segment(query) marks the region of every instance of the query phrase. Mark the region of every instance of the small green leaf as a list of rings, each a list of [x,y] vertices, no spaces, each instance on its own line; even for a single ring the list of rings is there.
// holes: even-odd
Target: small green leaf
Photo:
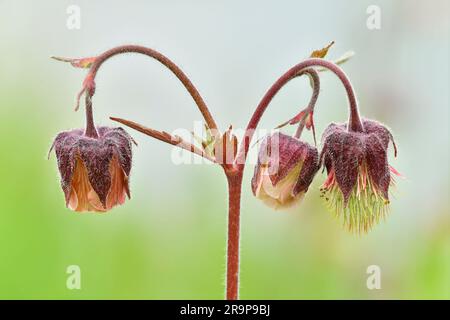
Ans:
[[[97,57],[90,57],[77,59],[61,57],[52,56],[51,58],[56,60],[58,61],[67,62],[71,63],[72,66],[78,68],[90,68],[95,61]]]
[[[334,64],[340,65],[346,62],[355,55],[355,52],[353,51],[346,51],[342,56],[332,62],[336,63]],[[317,71],[319,72],[328,71],[328,69],[324,68],[318,68]]]
[[[334,63],[339,65],[346,62],[347,61],[356,54],[355,53],[354,51],[347,51],[340,57],[336,60],[335,59]]]

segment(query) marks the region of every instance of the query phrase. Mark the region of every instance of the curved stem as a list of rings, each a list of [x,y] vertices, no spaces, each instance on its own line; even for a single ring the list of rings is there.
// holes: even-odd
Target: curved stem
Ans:
[[[358,106],[355,93],[354,94],[353,86],[343,70],[338,66],[332,62],[318,58],[309,58],[296,65],[290,69],[278,79],[266,93],[260,102],[252,116],[247,126],[246,132],[240,145],[240,148],[235,163],[239,171],[243,171],[251,139],[252,139],[254,132],[262,116],[273,98],[282,87],[304,69],[319,66],[326,68],[336,74],[344,86],[349,102],[350,115],[349,116],[349,125],[348,129],[351,131],[363,131],[363,126],[359,114]]]
[[[177,65],[164,55],[153,49],[136,45],[125,45],[113,48],[96,57],[87,77],[92,77],[91,80],[94,81],[96,75],[101,65],[110,58],[116,55],[127,53],[139,53],[155,59],[165,66],[180,80],[194,100],[205,120],[209,128],[217,130],[217,126],[205,102],[196,88],[187,76]]]
[[[92,101],[90,96],[86,94],[85,100],[86,108],[85,106],[86,118],[86,122],[85,135],[92,138],[98,138],[98,134],[96,129],[95,126],[93,118]]]
[[[303,117],[299,120],[299,125],[294,136],[295,138],[299,139],[305,126],[305,121],[310,113],[312,117],[312,114],[320,92],[320,80],[318,72],[312,68],[311,69],[307,69],[300,73],[299,76],[303,74],[308,74],[312,82],[313,92],[309,103],[307,107],[304,111]],[[316,142],[315,132],[313,131],[314,141]],[[312,128],[314,130],[314,126],[312,123]]]

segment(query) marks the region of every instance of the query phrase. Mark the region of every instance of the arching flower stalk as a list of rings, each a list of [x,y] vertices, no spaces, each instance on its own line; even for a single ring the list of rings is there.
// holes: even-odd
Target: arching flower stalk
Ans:
[[[122,190],[129,195],[128,177],[131,166],[131,139],[123,129],[95,128],[92,118],[92,98],[95,92],[95,77],[102,64],[115,55],[126,53],[139,53],[157,60],[170,70],[181,82],[195,101],[205,121],[206,138],[198,138],[198,146],[166,132],[149,128],[135,122],[115,117],[111,119],[159,140],[192,152],[222,167],[227,179],[229,199],[228,212],[226,289],[226,299],[237,299],[239,288],[240,205],[243,174],[251,140],[261,118],[274,96],[291,80],[302,75],[308,75],[313,91],[310,103],[295,116],[277,127],[281,128],[289,124],[299,126],[293,136],[277,133],[267,136],[262,142],[251,186],[254,194],[272,207],[283,208],[295,205],[303,198],[320,166],[324,165],[329,173],[322,190],[337,215],[343,216],[344,224],[351,230],[366,231],[386,213],[389,186],[393,181],[390,173],[395,172],[387,163],[387,145],[393,140],[390,132],[378,122],[361,119],[355,94],[352,85],[342,69],[338,65],[352,56],[348,54],[334,63],[323,59],[333,42],[326,47],[313,52],[310,57],[291,68],[272,85],[260,101],[248,123],[244,136],[239,144],[230,127],[225,133],[220,132],[206,104],[198,91],[181,69],[164,55],[152,49],[134,45],[116,47],[98,56],[78,59],[56,58],[77,67],[89,69],[77,98],[77,107],[81,97],[85,94],[87,121],[86,130],[76,130],[59,134],[54,143],[62,179],[62,184],[69,207],[79,211],[91,210],[104,211],[111,209],[114,205],[123,203]],[[312,129],[315,142],[314,109],[320,90],[319,72],[326,70],[333,72],[343,84],[349,101],[349,121],[342,125],[331,124],[325,131],[322,138],[323,146],[320,157],[317,148],[301,140],[303,128]]]

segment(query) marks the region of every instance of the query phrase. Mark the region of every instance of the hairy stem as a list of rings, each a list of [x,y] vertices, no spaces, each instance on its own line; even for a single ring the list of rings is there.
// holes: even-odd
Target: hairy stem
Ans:
[[[85,102],[86,106],[85,110],[86,114],[86,122],[85,135],[92,138],[98,138],[98,134],[94,123],[93,117],[92,102],[90,96],[86,95]]]
[[[305,122],[309,114],[313,112],[316,103],[320,92],[320,80],[318,72],[312,68],[311,69],[307,69],[300,73],[299,76],[303,74],[308,74],[310,78],[312,83],[313,91],[310,101],[307,107],[304,111],[305,111],[303,116],[299,123],[298,127],[294,136],[299,139],[305,126]],[[316,142],[315,132],[313,132],[314,140]],[[314,131],[314,126],[313,129]]]
[[[227,248],[227,261],[226,284],[226,300],[238,300],[239,278],[239,252],[240,230],[240,204],[241,198],[242,174],[238,174],[233,175],[227,174],[229,197],[228,229]]]
[[[240,149],[236,159],[235,164],[240,171],[243,171],[245,161],[253,134],[262,116],[273,98],[284,85],[294,78],[304,69],[320,66],[325,68],[335,73],[342,83],[346,91],[349,102],[350,115],[349,116],[349,130],[354,131],[363,131],[362,123],[359,114],[358,105],[352,84],[342,69],[334,63],[320,58],[310,58],[301,62],[290,69],[278,79],[266,93],[260,102],[252,116],[247,126],[246,132],[240,145]]]
[[[137,53],[145,55],[155,59],[165,66],[180,80],[194,100],[205,120],[209,128],[217,130],[218,129],[215,121],[202,97],[196,88],[187,76],[177,65],[164,55],[153,49],[141,46],[133,45],[126,45],[113,48],[105,52],[97,57],[91,67],[87,77],[92,77],[91,80],[94,81],[96,75],[101,65],[110,58],[116,55],[127,53]]]

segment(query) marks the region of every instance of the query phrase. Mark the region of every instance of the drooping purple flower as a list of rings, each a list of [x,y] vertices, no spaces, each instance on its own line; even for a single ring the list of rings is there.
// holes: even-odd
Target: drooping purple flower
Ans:
[[[323,148],[320,157],[321,162],[327,170],[328,176],[322,187],[322,192],[330,207],[338,217],[343,217],[344,224],[349,230],[359,232],[366,232],[376,223],[387,215],[389,200],[389,188],[394,182],[392,174],[400,175],[397,171],[389,165],[387,154],[388,145],[392,140],[396,156],[397,151],[391,132],[384,126],[376,121],[363,119],[363,132],[347,131],[347,124],[330,124],[324,132],[322,138]]]
[[[296,138],[280,133],[276,133],[266,137],[262,142],[258,156],[258,160],[251,183],[253,194],[267,205],[276,209],[281,208],[287,208],[293,205],[303,198],[311,183],[314,176],[318,170],[319,166],[318,152],[316,148]]]
[[[76,129],[59,133],[55,139],[52,147],[56,153],[61,180],[61,185],[65,195],[66,205],[72,210],[80,212],[87,211],[105,212],[116,206],[124,203],[126,196],[130,197],[129,184],[129,178],[132,160],[131,138],[126,131],[121,128],[97,127],[98,137],[96,138],[86,136],[83,129]]]

